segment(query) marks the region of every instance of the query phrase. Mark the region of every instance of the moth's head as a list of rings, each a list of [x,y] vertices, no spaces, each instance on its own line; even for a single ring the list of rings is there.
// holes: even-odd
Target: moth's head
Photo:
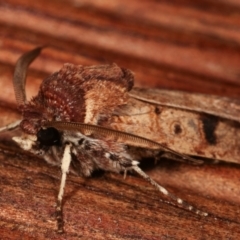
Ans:
[[[23,119],[20,124],[20,128],[22,131],[23,132],[27,134],[36,135],[38,132],[42,127],[45,121],[42,112],[36,108],[29,108],[29,106],[30,105],[26,104],[22,107],[21,111],[22,110]]]
[[[48,148],[49,147],[53,146],[57,146],[61,145],[61,133],[56,129],[52,127],[47,127],[49,128],[42,128],[38,131],[36,135],[23,133],[21,137],[13,137],[13,140],[23,149],[27,151],[37,151],[40,149]]]
[[[58,79],[58,73],[53,74],[43,81],[39,90],[37,96],[33,97],[31,100],[27,101],[25,87],[27,71],[28,67],[35,58],[41,53],[42,47],[40,47],[28,52],[21,56],[18,60],[15,68],[13,82],[16,99],[19,108],[22,113],[23,119],[20,124],[20,128],[24,134],[33,135],[37,135],[44,127],[44,122],[55,121],[70,121],[73,117],[73,110],[71,107],[71,93],[66,96],[64,87],[59,87],[58,83],[62,79]]]
[[[41,148],[48,147],[55,145],[60,145],[61,137],[60,132],[56,129],[52,127],[44,127],[44,122],[51,120],[52,115],[50,110],[50,114],[46,112],[46,108],[44,105],[42,94],[40,93],[30,101],[26,100],[25,84],[26,80],[26,75],[27,69],[31,62],[41,53],[42,47],[39,47],[27,53],[20,57],[16,64],[14,75],[13,82],[15,93],[17,103],[23,115],[23,119],[21,123],[20,122],[20,127],[23,133],[21,137],[14,137],[13,140],[19,144],[22,149],[30,151],[34,151]]]

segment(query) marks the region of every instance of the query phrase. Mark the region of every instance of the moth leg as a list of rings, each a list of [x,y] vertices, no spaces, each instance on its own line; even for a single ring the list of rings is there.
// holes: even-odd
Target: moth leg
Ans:
[[[163,194],[176,202],[177,202],[177,204],[182,206],[185,209],[194,212],[199,215],[203,216],[207,216],[209,214],[207,213],[202,211],[195,208],[186,202],[174,195],[170,193],[163,187],[156,182],[149,176],[144,172],[137,166],[132,166],[131,170],[132,169],[147,181],[152,185],[159,191]]]
[[[71,161],[71,149],[72,145],[70,144],[66,144],[64,151],[64,152],[61,165],[62,174],[60,187],[58,195],[56,211],[57,217],[58,231],[59,233],[63,233],[63,225],[62,206],[62,202],[66,180],[67,174],[68,174]]]
[[[22,120],[18,120],[18,121],[11,123],[5,126],[0,128],[0,132],[5,131],[10,131],[18,127]]]
[[[124,179],[125,180],[127,176],[127,170],[124,170],[123,180]]]

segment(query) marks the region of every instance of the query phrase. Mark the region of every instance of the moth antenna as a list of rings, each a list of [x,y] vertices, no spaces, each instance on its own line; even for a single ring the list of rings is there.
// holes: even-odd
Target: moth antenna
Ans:
[[[5,131],[10,131],[18,127],[20,123],[22,120],[18,120],[5,126],[0,128],[0,132]]]
[[[178,205],[180,205],[185,209],[189,211],[191,211],[201,216],[208,216],[208,213],[202,211],[197,209],[191,205],[171,193],[167,192],[169,191],[163,187],[156,182],[149,176],[144,172],[137,166],[132,166],[131,169],[132,169],[143,178],[147,181],[153,186],[160,192],[164,195],[175,201]]]
[[[194,164],[202,164],[203,162],[202,160],[194,159],[184,154],[181,154],[175,151],[156,142],[149,139],[132,134],[112,129],[107,128],[100,126],[82,123],[72,122],[62,122],[58,121],[60,122],[49,122],[44,125],[47,127],[53,127],[59,130],[73,131],[77,131],[77,130],[86,135],[94,134],[98,134],[108,138],[110,138],[115,141],[123,142],[128,145],[132,146],[145,148],[157,150],[163,150],[171,153]]]
[[[63,220],[62,207],[62,202],[64,191],[65,186],[66,184],[66,180],[67,174],[69,171],[69,169],[71,161],[71,144],[66,144],[64,151],[64,154],[63,154],[61,166],[62,174],[60,187],[58,195],[56,211],[57,216],[58,230],[59,233],[63,233],[63,226],[64,224]]]
[[[16,100],[18,104],[19,105],[24,104],[26,101],[26,93],[25,89],[26,77],[28,67],[32,62],[40,53],[43,47],[38,47],[24,54],[18,59],[15,67],[13,79],[13,83],[15,94]]]

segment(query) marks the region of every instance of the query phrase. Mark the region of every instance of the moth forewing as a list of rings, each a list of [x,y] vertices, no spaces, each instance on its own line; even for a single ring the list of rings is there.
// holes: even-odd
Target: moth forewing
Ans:
[[[187,93],[154,89],[134,89],[129,93],[130,97],[127,105],[122,107],[118,112],[116,112],[109,123],[111,127],[118,130],[127,132],[148,138],[164,145],[178,152],[193,156],[201,157],[230,162],[240,163],[240,124],[239,120],[240,112],[240,101],[236,99],[223,98],[201,94],[191,94]],[[176,99],[173,98],[176,92]]]
[[[128,94],[133,98],[146,102],[151,103],[156,105],[165,106],[178,109],[187,110],[192,111],[190,112],[204,113],[223,118],[229,120],[234,120],[240,122],[240,99],[236,99],[224,97],[220,97],[215,95],[210,95],[195,93],[190,93],[181,91],[156,89],[147,89],[135,88]]]

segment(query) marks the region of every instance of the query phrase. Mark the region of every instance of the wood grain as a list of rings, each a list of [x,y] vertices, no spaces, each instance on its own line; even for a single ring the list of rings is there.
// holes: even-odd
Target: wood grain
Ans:
[[[116,62],[119,66],[126,67],[135,72],[136,86],[156,87],[185,90],[234,97],[238,97],[240,92],[240,3],[236,0],[224,0],[216,2],[211,0],[195,1],[184,0],[171,2],[150,0],[139,1],[135,0],[95,1],[88,0],[56,1],[46,1],[9,0],[0,2],[0,87],[0,122],[1,126],[20,117],[16,107],[11,80],[16,59],[23,53],[36,46],[47,45],[40,57],[32,64],[27,82],[27,94],[29,98],[35,94],[43,78],[56,71],[66,62],[84,65]],[[157,181],[180,197],[190,202],[195,206],[210,213],[209,217],[203,218],[169,204],[150,186],[141,179],[130,174],[125,181],[122,176],[106,173],[86,180],[69,174],[64,203],[65,234],[61,235],[56,234],[55,203],[59,185],[60,169],[49,166],[44,161],[23,152],[13,144],[9,134],[0,134],[0,227],[1,239],[80,239],[155,239],[237,239],[240,235],[239,207],[240,201],[240,169],[238,165],[222,164],[208,164],[196,167],[177,163],[163,161],[153,168],[147,163],[143,168]]]

